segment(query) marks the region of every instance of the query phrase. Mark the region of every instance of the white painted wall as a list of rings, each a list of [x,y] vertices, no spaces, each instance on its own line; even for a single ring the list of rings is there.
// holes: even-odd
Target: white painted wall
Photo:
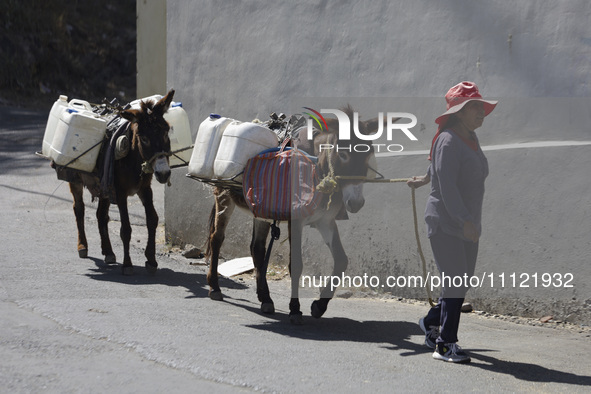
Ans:
[[[137,20],[137,76],[136,83],[137,97],[141,98],[151,96],[156,93],[161,94],[165,94],[166,90],[166,66],[167,62],[166,53],[166,10],[167,4],[166,0],[136,0]]]
[[[482,146],[548,141],[591,141],[591,82],[591,5],[587,0],[485,1],[452,0],[358,1],[245,1],[227,2],[167,0],[167,85],[178,90],[174,100],[182,101],[190,117],[194,134],[198,125],[211,111],[242,120],[267,117],[270,112],[300,113],[302,104],[321,102],[318,97],[338,97],[338,103],[352,102],[364,118],[374,117],[380,109],[413,112],[418,118],[417,143],[404,142],[406,152],[427,150],[435,130],[434,119],[446,109],[443,96],[449,87],[463,80],[475,81],[484,95],[501,102],[478,131]],[[538,288],[516,288],[484,287],[468,293],[479,308],[532,316],[550,314],[573,321],[591,323],[591,267],[588,256],[591,249],[590,145],[488,150],[491,171],[484,206],[484,231],[476,274],[567,273],[575,273],[574,288],[563,289]],[[412,223],[409,188],[399,185],[366,185],[366,207],[349,221],[338,224],[351,261],[348,273],[380,276],[420,274]],[[207,218],[213,201],[207,188],[184,177],[187,169],[177,169],[173,175],[173,186],[166,191],[166,226],[168,239],[202,245],[206,238]],[[380,171],[393,178],[423,174],[429,163],[423,154],[379,158]],[[226,257],[247,256],[251,223],[247,215],[235,215],[223,252]],[[329,253],[312,232],[304,249],[309,273],[327,273]],[[423,297],[423,290],[386,289],[403,296]],[[427,188],[417,190],[420,218],[428,193]],[[424,248],[428,258],[432,259],[421,218]],[[286,248],[276,250],[286,259]]]

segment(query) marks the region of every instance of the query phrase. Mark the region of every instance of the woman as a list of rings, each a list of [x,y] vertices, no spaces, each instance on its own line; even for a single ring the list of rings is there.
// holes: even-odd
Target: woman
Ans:
[[[459,363],[470,362],[470,358],[457,344],[457,336],[462,304],[469,285],[464,279],[466,274],[469,279],[474,273],[481,230],[481,214],[484,191],[484,181],[488,174],[488,162],[481,149],[474,131],[482,125],[485,116],[491,113],[498,102],[483,100],[476,85],[471,82],[462,82],[449,90],[446,95],[447,111],[436,119],[438,131],[433,141],[429,158],[431,163],[427,174],[408,181],[409,186],[417,188],[432,181],[431,192],[426,206],[425,215],[427,230],[436,264],[442,276],[442,289],[438,304],[429,311],[426,317],[420,319],[419,324],[425,335],[425,344],[434,349],[433,358],[440,360]],[[460,286],[453,286],[453,278],[458,276],[463,279]]]

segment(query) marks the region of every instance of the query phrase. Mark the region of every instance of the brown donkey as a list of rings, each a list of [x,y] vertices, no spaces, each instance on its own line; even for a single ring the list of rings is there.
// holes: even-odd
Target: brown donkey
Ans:
[[[134,272],[129,252],[132,229],[130,223],[127,204],[128,197],[137,194],[145,209],[148,232],[148,240],[145,252],[146,261],[145,266],[149,272],[154,273],[158,266],[155,256],[155,235],[158,222],[158,216],[153,204],[153,195],[151,187],[152,174],[160,184],[168,182],[171,172],[169,165],[170,145],[169,134],[169,125],[163,117],[170,105],[175,91],[171,89],[167,95],[157,102],[141,102],[141,108],[120,111],[120,116],[130,122],[128,132],[131,141],[129,151],[125,157],[113,162],[113,182],[111,186],[111,193],[102,192],[98,176],[79,172],[65,168],[58,168],[58,178],[68,180],[74,202],[73,206],[78,230],[78,251],[81,258],[87,257],[88,246],[84,225],[84,215],[83,188],[87,187],[94,198],[98,198],[98,207],[96,215],[101,239],[101,247],[105,263],[110,264],[116,263],[116,258],[111,245],[108,229],[109,216],[108,211],[112,201],[118,206],[121,220],[120,235],[124,245],[123,274],[130,275]]]
[[[339,275],[344,272],[348,264],[348,258],[343,247],[335,220],[347,218],[347,212],[356,213],[363,207],[365,201],[363,195],[363,181],[358,180],[339,181],[339,188],[331,195],[324,195],[318,209],[308,218],[288,220],[289,237],[291,248],[289,268],[291,277],[290,321],[295,324],[301,324],[303,320],[298,296],[299,282],[303,270],[301,249],[303,228],[308,225],[316,228],[331,251],[334,262],[333,275]],[[336,147],[338,143],[338,125],[336,119],[327,119],[328,132],[315,132],[313,141],[309,141],[302,135],[294,139],[294,143],[298,148],[318,157],[318,168],[322,178],[329,173],[332,165],[334,175],[364,177],[368,174],[369,163],[373,150],[373,145],[367,152],[320,150],[321,144],[329,144]],[[220,250],[225,237],[225,232],[235,206],[248,210],[242,193],[234,189],[225,189],[218,187],[214,189],[215,203],[210,216],[210,234],[206,256],[211,260],[207,277],[210,288],[210,299],[222,300],[223,296],[219,285],[217,272]],[[263,313],[272,314],[275,310],[273,301],[270,296],[266,278],[267,264],[265,257],[266,253],[266,242],[271,226],[270,221],[254,218],[252,238],[250,248],[255,267],[257,294]],[[321,292],[320,298],[312,303],[312,316],[318,318],[322,316],[335,291],[326,286]],[[364,134],[371,134],[377,130],[379,122],[375,119],[359,123],[359,131]],[[343,141],[346,145],[364,143],[355,136],[351,140]],[[344,110],[352,120],[353,110],[349,107]],[[350,134],[354,136],[353,129]]]

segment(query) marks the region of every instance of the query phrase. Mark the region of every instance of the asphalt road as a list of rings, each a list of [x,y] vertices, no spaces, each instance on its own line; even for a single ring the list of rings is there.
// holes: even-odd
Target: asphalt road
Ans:
[[[90,258],[79,259],[76,250],[76,228],[67,184],[57,180],[47,161],[33,155],[40,147],[47,113],[0,107],[0,393],[48,392],[53,393],[147,393],[264,391],[275,392],[404,392],[416,391],[461,392],[471,391],[488,392],[589,392],[591,385],[590,330],[567,328],[555,324],[539,327],[476,314],[463,314],[460,331],[461,345],[472,355],[472,364],[452,365],[431,359],[431,351],[424,347],[417,321],[427,310],[426,304],[378,297],[340,297],[332,301],[323,319],[313,319],[309,314],[312,293],[301,300],[306,324],[292,327],[287,318],[289,297],[288,281],[279,279],[270,283],[277,310],[275,316],[261,316],[251,276],[222,280],[225,302],[208,300],[204,266],[194,265],[177,253],[169,253],[161,243],[158,248],[159,272],[152,277],[143,269],[143,249],[146,237],[143,209],[137,197],[131,200],[132,258],[136,267],[134,276],[122,277],[120,266],[108,267],[102,262],[94,207],[87,193],[86,218]],[[122,256],[117,209],[112,207],[110,231],[116,254]],[[163,222],[163,186],[155,187],[157,209]]]

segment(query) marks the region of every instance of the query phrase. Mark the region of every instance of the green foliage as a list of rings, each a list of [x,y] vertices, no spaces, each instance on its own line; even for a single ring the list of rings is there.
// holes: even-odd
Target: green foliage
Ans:
[[[0,103],[13,104],[52,102],[61,94],[95,101],[107,97],[119,97],[123,94],[125,99],[132,99],[135,94],[136,62],[136,6],[134,0],[94,0],[90,1],[62,0],[1,0],[0,5]]]

